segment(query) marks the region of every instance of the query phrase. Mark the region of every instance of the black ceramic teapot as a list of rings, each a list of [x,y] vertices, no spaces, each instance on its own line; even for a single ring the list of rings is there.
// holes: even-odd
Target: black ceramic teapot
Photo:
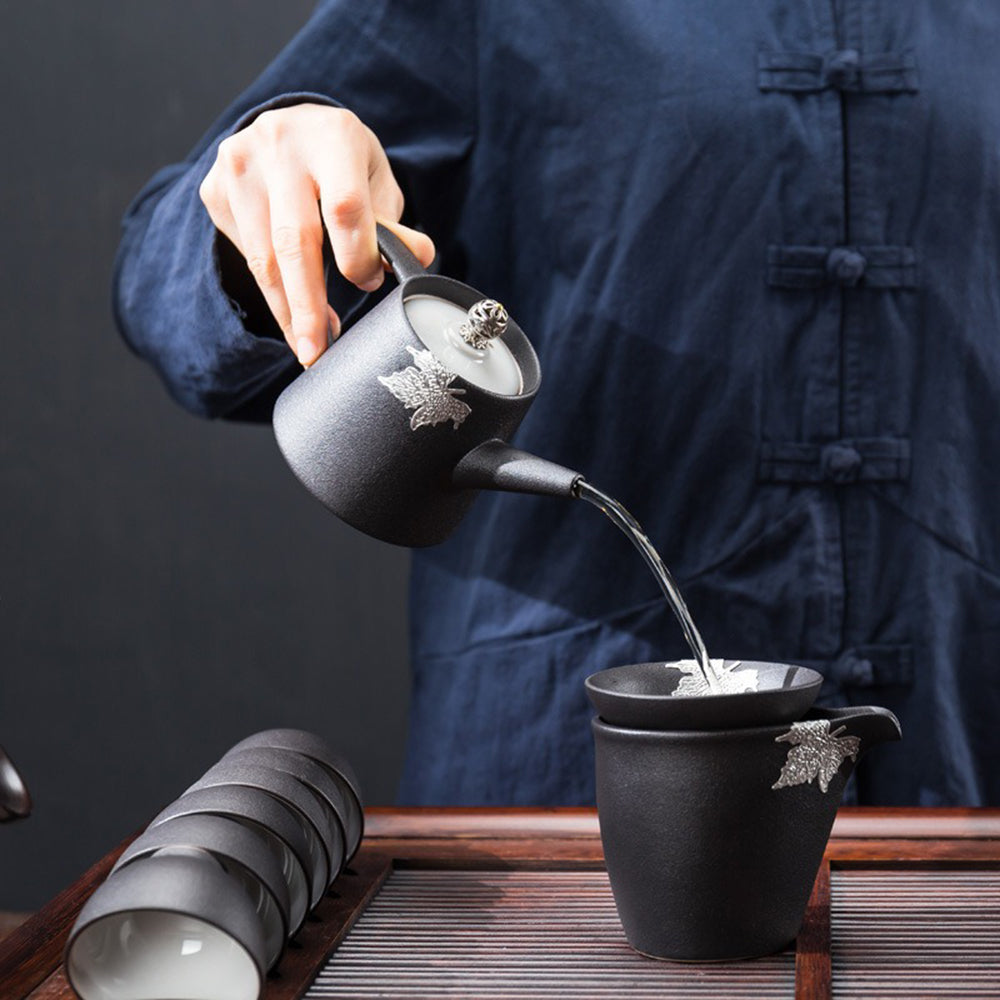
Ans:
[[[274,408],[273,423],[279,447],[293,471],[310,492],[342,520],[379,539],[405,546],[428,546],[444,540],[454,529],[481,488],[570,497],[580,474],[504,444],[520,423],[540,386],[539,360],[526,336],[497,303],[457,280],[428,273],[394,234],[379,224],[377,242],[400,284],[283,391]]]

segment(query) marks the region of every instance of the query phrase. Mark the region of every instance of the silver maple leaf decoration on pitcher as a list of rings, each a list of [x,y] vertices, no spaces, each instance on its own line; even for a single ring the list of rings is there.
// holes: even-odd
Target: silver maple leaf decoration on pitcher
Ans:
[[[452,420],[453,429],[457,429],[471,412],[471,408],[457,396],[465,394],[465,389],[453,388],[451,384],[457,376],[442,365],[429,350],[419,350],[407,344],[406,349],[414,359],[415,365],[404,368],[387,376],[378,376],[378,380],[408,409],[415,409],[409,422],[412,430]]]
[[[792,744],[777,782],[770,787],[776,789],[808,783],[816,779],[822,792],[826,792],[830,783],[847,757],[856,761],[861,742],[859,737],[838,735],[847,728],[843,725],[830,733],[830,720],[821,719],[793,723],[789,732],[777,737],[774,741]]]

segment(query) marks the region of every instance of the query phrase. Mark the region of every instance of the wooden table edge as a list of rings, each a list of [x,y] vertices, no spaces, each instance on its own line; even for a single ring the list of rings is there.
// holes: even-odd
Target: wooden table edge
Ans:
[[[448,837],[459,839],[490,839],[557,837],[565,839],[599,837],[597,813],[594,807],[506,807],[376,807],[366,810],[366,838],[419,839]],[[838,812],[831,837],[855,839],[1000,839],[1000,808],[842,807]]]

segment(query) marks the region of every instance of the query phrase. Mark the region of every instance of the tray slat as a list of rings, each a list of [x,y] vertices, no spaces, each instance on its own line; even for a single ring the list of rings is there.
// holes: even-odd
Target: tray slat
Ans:
[[[306,999],[337,998],[455,996],[493,998],[548,998],[653,997],[671,1000],[706,997],[793,998],[795,993],[795,958],[792,952],[753,961],[729,964],[680,964],[649,961],[630,949],[624,939],[605,872],[598,871],[473,871],[395,870],[306,992]]]
[[[1000,996],[1000,870],[833,870],[831,884],[832,994],[835,1000],[878,997],[932,998],[937,999]]]

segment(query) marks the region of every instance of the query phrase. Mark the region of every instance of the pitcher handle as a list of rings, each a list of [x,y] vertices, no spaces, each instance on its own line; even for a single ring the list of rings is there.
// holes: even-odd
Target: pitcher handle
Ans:
[[[426,274],[426,270],[415,256],[397,235],[380,223],[376,223],[377,243],[380,251],[390,265],[397,280],[401,284],[410,278]]]
[[[861,739],[860,754],[865,753],[869,749],[884,742],[895,741],[902,739],[901,727],[896,715],[887,709],[875,706],[853,706],[840,708],[813,708],[807,717],[829,719],[831,731],[841,726],[846,728],[846,733]]]

